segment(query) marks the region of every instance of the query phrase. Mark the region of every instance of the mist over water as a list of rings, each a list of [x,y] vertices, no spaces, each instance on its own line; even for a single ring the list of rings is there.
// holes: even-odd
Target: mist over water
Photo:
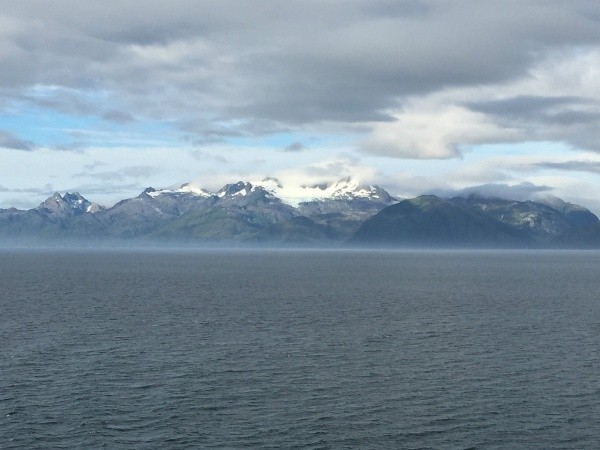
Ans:
[[[600,440],[600,254],[596,252],[454,251],[229,251],[111,250],[61,251],[0,250],[0,448],[280,448],[594,448]]]

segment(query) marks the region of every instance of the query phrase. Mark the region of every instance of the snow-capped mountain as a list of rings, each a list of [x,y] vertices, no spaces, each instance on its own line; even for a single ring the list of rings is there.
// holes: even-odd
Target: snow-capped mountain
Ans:
[[[428,234],[462,230],[459,237],[467,242],[477,236],[468,234],[475,229],[482,239],[489,233],[516,239],[515,245],[575,245],[600,246],[598,218],[587,209],[554,198],[536,202],[522,202],[472,196],[440,200],[430,196],[401,202],[401,206],[395,209],[397,201],[382,188],[347,178],[328,183],[287,186],[272,177],[257,182],[239,181],[212,192],[194,182],[163,189],[147,188],[136,197],[125,199],[109,208],[102,208],[77,193],[54,194],[36,208],[26,211],[14,209],[0,210],[0,238],[17,239],[131,239],[194,240],[216,242],[311,242],[325,245],[348,241],[373,216],[383,217],[379,228],[369,234],[384,237],[383,230],[391,236],[405,236],[404,228],[412,226],[425,240],[436,237]],[[444,217],[456,219],[456,228],[444,229]],[[439,216],[428,216],[430,209],[437,211]]]
[[[27,211],[10,210],[0,211],[0,232],[12,236],[40,235],[62,237],[72,233],[78,236],[90,235],[99,238],[143,238],[282,241],[342,241],[350,237],[362,221],[395,200],[381,188],[362,184],[348,178],[327,184],[300,186],[285,186],[277,179],[267,178],[256,182],[241,181],[225,185],[214,193],[195,183],[187,183],[163,189],[147,188],[136,197],[125,199],[106,209],[88,201],[78,193],[54,194],[35,209]]]
[[[283,185],[277,178],[267,178],[253,183],[256,186],[260,186],[282,200],[283,202],[296,207],[303,203],[318,201],[343,200],[354,200],[358,199],[371,200],[378,203],[389,203],[395,200],[386,191],[379,187],[363,183],[350,177],[346,177],[332,182],[327,182],[312,184],[304,184],[299,186],[287,185]]]
[[[266,203],[264,204],[283,203],[281,199],[270,189],[265,189],[263,186],[247,182],[240,181],[236,183],[226,185],[214,194],[217,196],[220,202],[241,206],[246,206],[251,204]]]
[[[361,183],[350,178],[345,178],[330,184],[320,184],[309,186],[304,186],[308,193],[313,193],[313,197],[308,201],[315,200],[350,200],[363,199],[386,203],[394,200],[385,190],[377,186]]]
[[[195,183],[186,183],[175,187],[159,189],[149,188],[144,191],[148,196],[155,198],[166,196],[194,196],[206,198],[213,196],[220,198],[238,198],[247,196],[254,193],[258,193],[262,196],[270,196],[278,199],[282,202],[295,207],[304,202],[338,200],[369,200],[379,203],[389,203],[395,201],[385,190],[377,186],[366,184],[348,177],[331,182],[297,186],[283,185],[277,178],[266,178],[256,181],[239,181],[235,183],[227,184],[215,192],[211,192]]]
[[[388,192],[377,186],[368,185],[349,178],[345,178],[332,183],[327,183],[302,186],[303,199],[297,204],[297,213],[310,219],[316,223],[336,230],[341,236],[349,237],[356,231],[362,222],[388,206],[397,202]]]
[[[165,238],[260,239],[268,240],[275,236],[279,239],[304,240],[344,240],[352,234],[363,219],[377,212],[395,200],[381,188],[362,184],[346,178],[330,184],[294,187],[285,187],[277,179],[267,178],[255,183],[244,181],[228,184],[213,193],[194,182],[162,189],[146,188],[138,197],[122,200],[110,208],[96,212],[94,216],[103,225],[105,235],[123,238],[146,236],[157,236]],[[70,210],[78,206],[83,213],[89,206],[89,202],[72,194],[66,194],[64,198],[56,195],[48,199],[42,206],[47,209]]]

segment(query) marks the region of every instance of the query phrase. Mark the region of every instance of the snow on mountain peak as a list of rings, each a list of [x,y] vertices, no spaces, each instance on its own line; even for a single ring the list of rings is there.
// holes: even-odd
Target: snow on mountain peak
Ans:
[[[264,179],[256,184],[261,186],[266,190],[278,197],[284,202],[293,206],[298,206],[301,202],[332,200],[346,200],[361,199],[374,200],[384,202],[389,202],[393,200],[386,191],[378,187],[362,183],[350,177],[346,177],[331,183],[326,182],[309,185],[292,186],[290,185],[282,185],[277,179],[269,178]]]
[[[301,202],[335,200],[354,200],[358,199],[371,200],[386,203],[393,201],[387,192],[379,187],[363,183],[350,177],[342,178],[333,182],[327,182],[305,185],[284,184],[277,178],[268,177],[257,181],[239,181],[235,183],[227,184],[214,194],[191,183],[186,183],[175,188],[157,190],[151,189],[144,191],[147,195],[154,198],[164,194],[189,194],[204,197],[216,196],[220,198],[227,198],[244,197],[255,192],[263,192],[266,196],[279,198],[283,202],[292,206],[297,207]]]
[[[370,185],[364,184],[350,178],[344,178],[331,185],[326,189],[329,193],[330,198],[337,199],[371,198],[378,198],[377,189],[376,187]]]
[[[207,197],[212,195],[211,193],[204,189],[194,185],[190,183],[183,183],[179,188],[174,191],[176,192],[189,193],[197,195],[203,197]]]
[[[210,197],[212,194],[206,190],[195,185],[191,183],[185,183],[177,187],[157,190],[153,189],[148,189],[144,192],[151,197],[155,198],[161,195],[165,194],[169,195],[185,194],[189,194],[201,197]]]

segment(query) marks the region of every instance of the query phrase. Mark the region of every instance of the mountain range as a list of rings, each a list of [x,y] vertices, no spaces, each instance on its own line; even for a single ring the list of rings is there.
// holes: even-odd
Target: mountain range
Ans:
[[[225,185],[215,193],[188,183],[171,189],[147,188],[136,197],[123,200],[108,208],[92,203],[77,193],[55,194],[35,208],[29,210],[5,209],[0,211],[0,239],[11,241],[44,241],[50,239],[82,239],[91,240],[114,239],[129,239],[149,241],[184,241],[256,243],[265,242],[299,244],[344,242],[352,236],[364,220],[397,201],[381,188],[356,182],[348,178],[329,184],[303,186],[299,194],[291,197],[282,195],[282,186],[276,179],[268,178],[259,183],[239,182]]]
[[[267,178],[258,183],[240,182],[225,185],[214,193],[190,183],[167,189],[147,188],[136,197],[123,200],[108,208],[92,203],[77,193],[55,194],[31,210],[0,209],[0,240],[11,243],[25,242],[70,241],[100,242],[104,240],[159,242],[177,242],[315,245],[326,246],[345,245],[387,247],[499,247],[522,248],[559,247],[600,248],[600,220],[586,208],[551,197],[536,201],[517,201],[476,196],[445,198],[429,195],[403,200],[396,199],[380,187],[357,182],[347,177],[334,183],[302,186],[299,192],[286,191],[277,179]]]
[[[474,195],[444,199],[430,194],[411,199],[405,200],[384,209],[364,222],[350,240],[352,244],[372,246],[463,247],[554,248],[558,247],[577,248],[600,247],[600,223],[598,217],[586,208],[551,197],[538,201],[517,201],[494,198],[484,198]]]

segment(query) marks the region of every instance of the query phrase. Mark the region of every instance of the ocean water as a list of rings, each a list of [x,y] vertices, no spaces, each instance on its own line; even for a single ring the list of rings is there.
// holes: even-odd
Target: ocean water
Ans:
[[[0,449],[109,448],[300,448],[304,449],[373,448],[499,449],[516,448],[597,448],[600,436],[600,252],[513,252],[219,251],[4,251],[0,252]]]

